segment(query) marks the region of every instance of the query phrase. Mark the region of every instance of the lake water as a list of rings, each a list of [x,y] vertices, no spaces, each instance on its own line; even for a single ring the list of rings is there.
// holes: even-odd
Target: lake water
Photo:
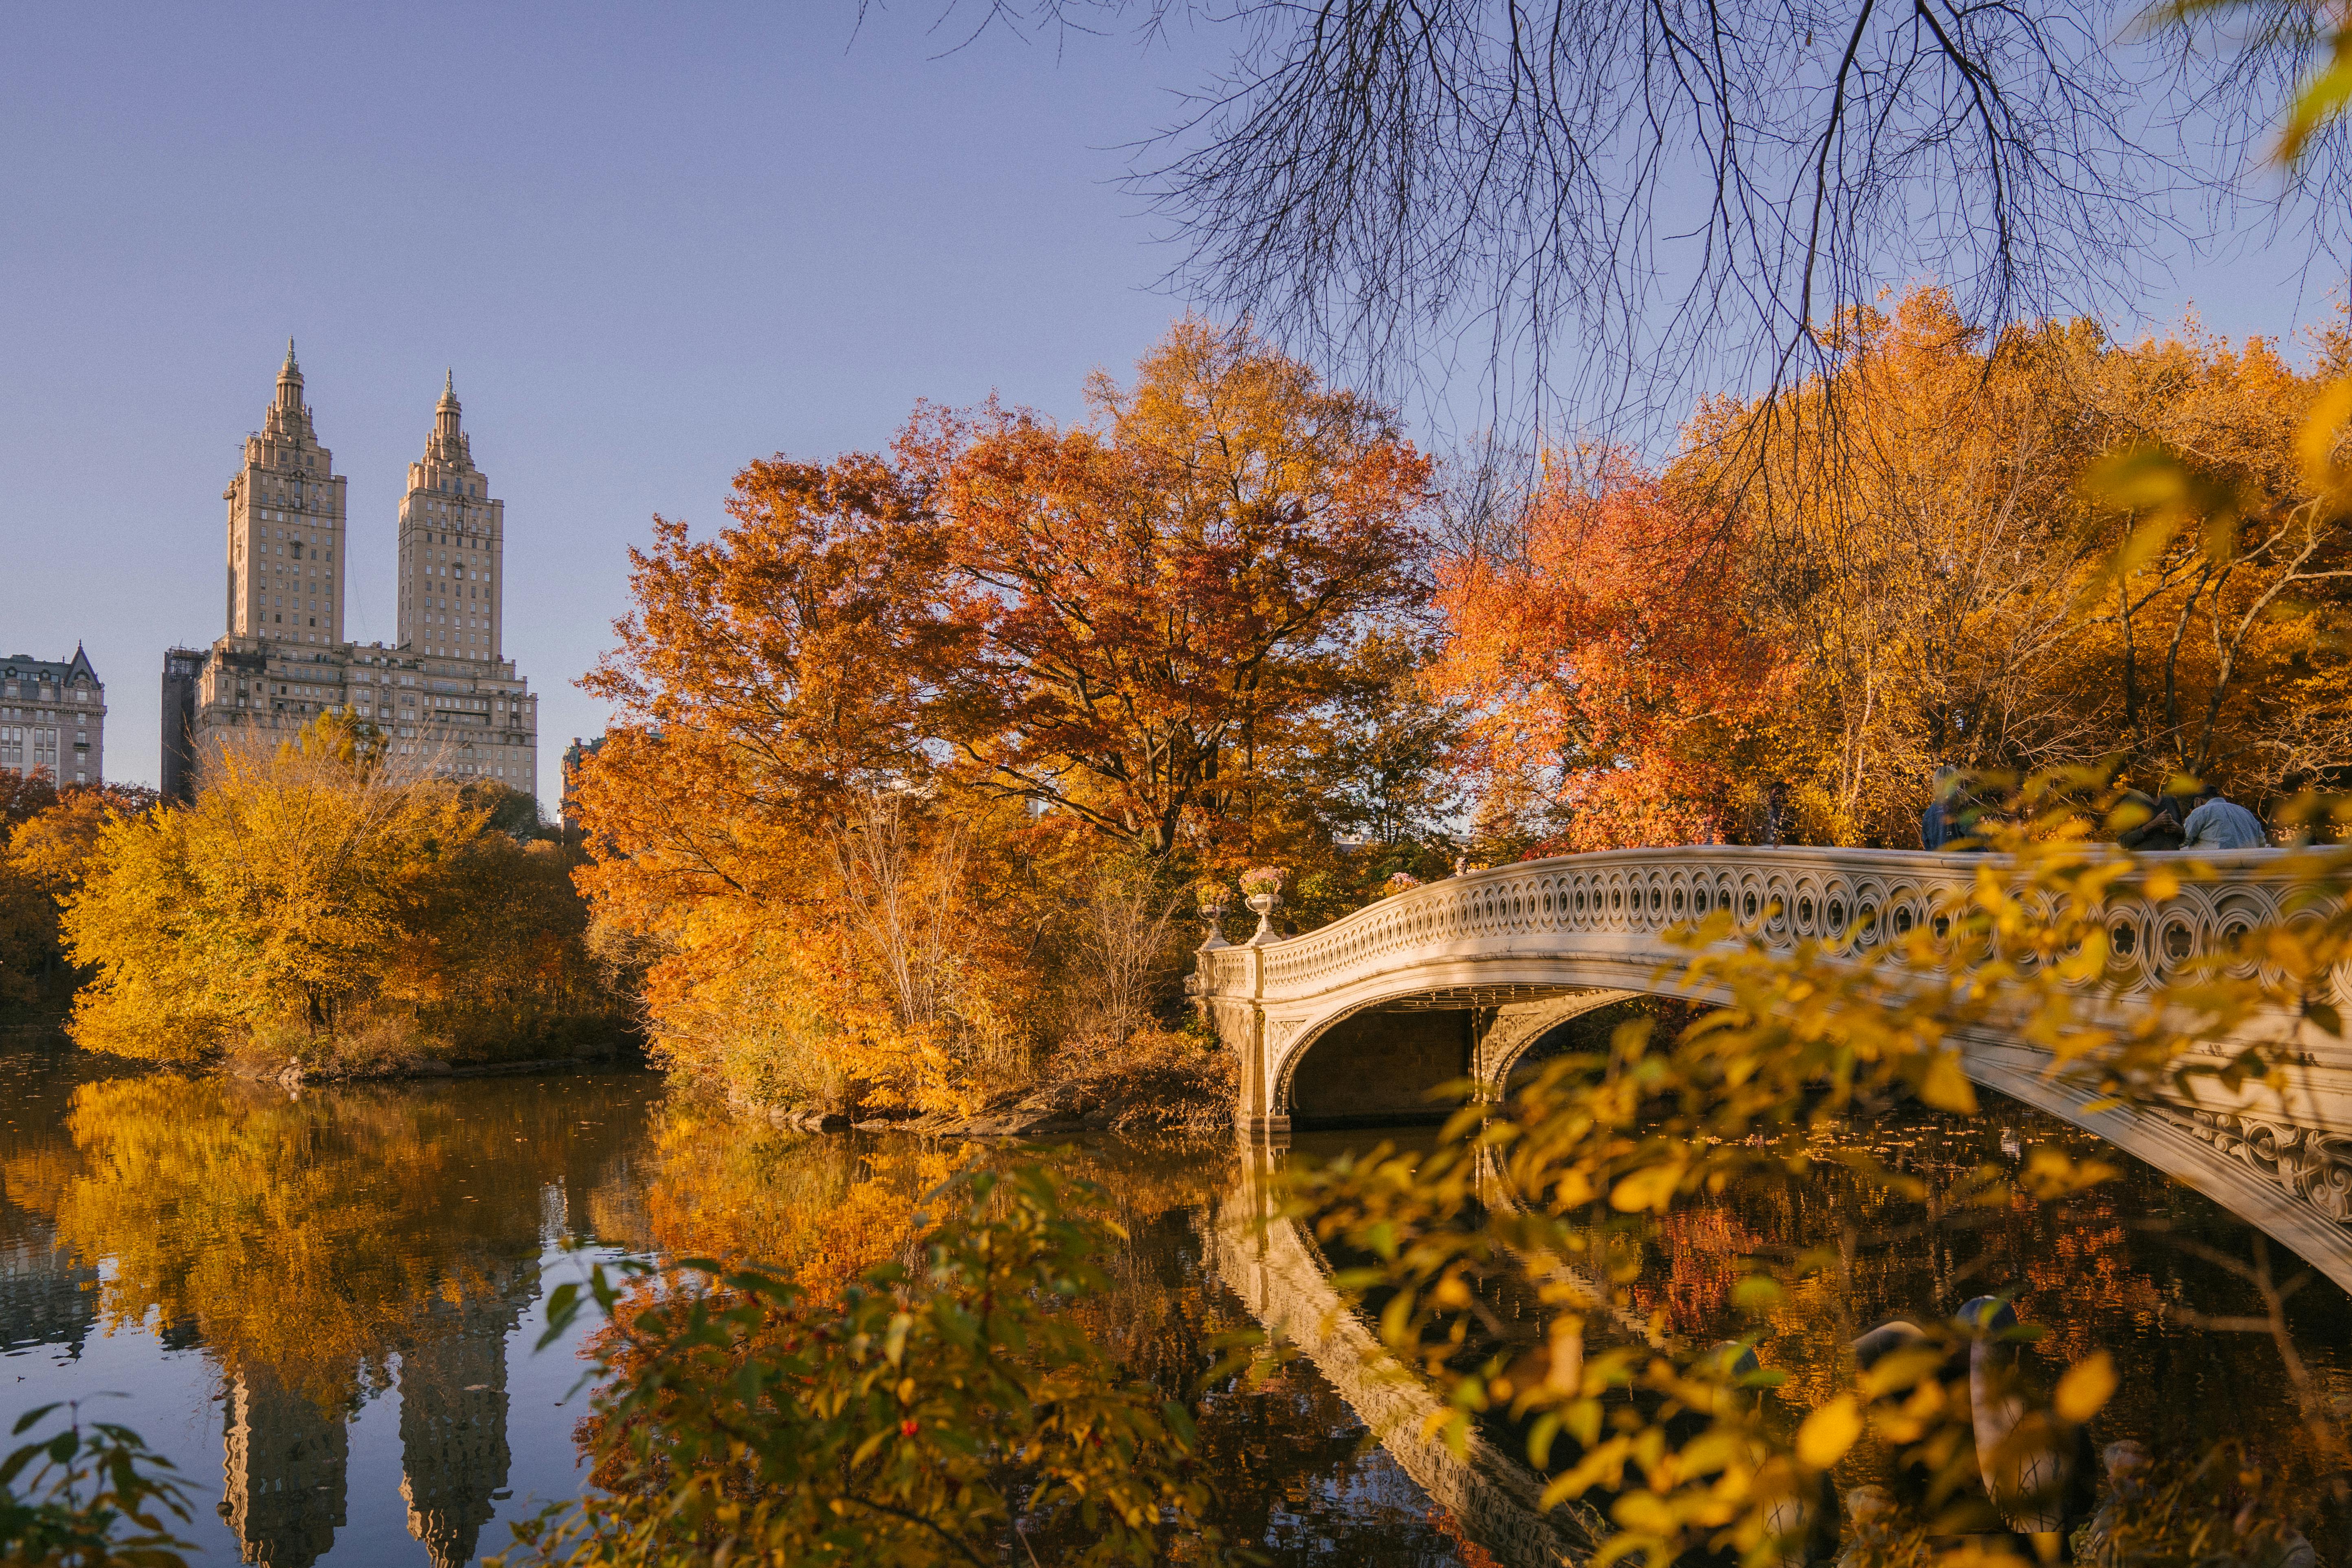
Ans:
[[[176,1462],[202,1500],[194,1531],[207,1563],[454,1565],[508,1545],[507,1521],[575,1494],[583,1480],[572,1430],[585,1408],[577,1342],[534,1353],[549,1289],[600,1259],[734,1251],[836,1276],[894,1241],[914,1200],[966,1154],[908,1141],[784,1135],[670,1097],[658,1076],[619,1068],[304,1091],[120,1070],[42,1038],[0,1037],[0,1420],[54,1399],[131,1426]],[[1637,1286],[1640,1305],[1687,1335],[1765,1331],[1762,1353],[1807,1399],[1826,1396],[1845,1340],[1885,1316],[1944,1313],[1978,1293],[2016,1292],[2022,1316],[2053,1329],[2036,1354],[2116,1353],[2125,1384],[2095,1433],[2171,1446],[2232,1433],[2301,1485],[2316,1487],[2279,1355],[2264,1336],[2200,1330],[2192,1315],[2248,1312],[2251,1289],[2200,1251],[2251,1257],[2252,1233],[2195,1194],[2137,1165],[2064,1210],[1901,1205],[1828,1165],[1677,1218]],[[1090,1326],[1137,1369],[1194,1398],[1225,1525],[1283,1563],[1477,1568],[1481,1526],[1439,1510],[1313,1365],[1295,1362],[1262,1385],[1199,1386],[1213,1337],[1253,1323],[1220,1268],[1215,1217],[1242,1169],[1234,1151],[1098,1142],[1067,1157],[1100,1186],[1130,1237]],[[1971,1123],[1912,1110],[1855,1131],[1852,1139],[1930,1179],[2016,1161],[2035,1142],[2091,1142],[2011,1106]],[[2352,1300],[2322,1279],[2293,1300],[2294,1337],[2329,1397],[2352,1397]],[[1734,1314],[1727,1295],[1742,1258],[1810,1251],[1823,1263],[1758,1324]],[[1327,1153],[1372,1136],[1323,1134],[1297,1151]]]

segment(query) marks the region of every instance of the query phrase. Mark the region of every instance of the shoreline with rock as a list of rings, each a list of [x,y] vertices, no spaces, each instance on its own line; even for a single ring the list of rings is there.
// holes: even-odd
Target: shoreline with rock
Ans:
[[[734,1108],[783,1130],[808,1133],[887,1132],[950,1140],[1024,1140],[1105,1132],[1208,1132],[1231,1125],[1232,1091],[1223,1058],[1211,1057],[1204,1071],[1189,1071],[1165,1067],[1028,1086],[999,1094],[970,1111],[921,1113],[793,1106],[762,1106],[738,1100]]]
[[[306,1085],[434,1081],[519,1074],[625,1063],[635,1053],[625,1046],[600,1053],[577,1053],[562,1057],[480,1062],[452,1062],[434,1058],[387,1064],[308,1066],[293,1061],[275,1069],[238,1060],[223,1063],[215,1069],[225,1076],[291,1089]]]

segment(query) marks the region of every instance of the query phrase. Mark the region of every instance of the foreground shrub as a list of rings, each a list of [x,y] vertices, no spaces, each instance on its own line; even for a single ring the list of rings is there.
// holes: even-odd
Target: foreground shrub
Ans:
[[[1095,1257],[1113,1235],[1104,1224],[1066,1215],[1053,1182],[1026,1168],[1003,1177],[976,1173],[944,1190],[964,1205],[927,1237],[919,1264],[880,1266],[830,1300],[768,1274],[688,1261],[698,1279],[632,1311],[600,1267],[588,1293],[614,1320],[600,1352],[604,1371],[620,1373],[596,1398],[597,1475],[610,1489],[524,1527],[508,1564],[721,1562],[909,1565],[999,1562],[1013,1542],[1041,1561],[1099,1563],[1151,1562],[1166,1537],[1185,1537],[1192,1561],[1222,1562],[1221,1543],[1201,1521],[1209,1494],[1190,1473],[1195,1433],[1184,1410],[1123,1379],[1066,1309],[1109,1289]],[[552,1294],[547,1343],[562,1333],[583,1302],[575,1285]]]
[[[62,1430],[16,1447],[0,1464],[0,1562],[26,1568],[183,1568],[192,1543],[174,1536],[165,1516],[184,1524],[191,1517],[169,1460],[147,1449],[137,1433],[115,1424],[93,1423],[85,1428],[77,1418]],[[28,1410],[14,1423],[13,1436],[39,1426],[60,1407],[53,1404]]]

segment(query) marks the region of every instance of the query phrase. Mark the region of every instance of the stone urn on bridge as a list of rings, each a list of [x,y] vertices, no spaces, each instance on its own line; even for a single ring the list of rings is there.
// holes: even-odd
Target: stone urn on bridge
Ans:
[[[1252,946],[1268,945],[1282,940],[1271,925],[1271,913],[1282,906],[1281,890],[1286,879],[1286,872],[1281,868],[1262,865],[1244,872],[1239,879],[1248,908],[1259,916],[1258,927],[1246,944]]]
[[[1232,888],[1213,879],[1203,879],[1195,885],[1198,911],[1205,929],[1205,936],[1198,950],[1204,952],[1225,949],[1231,945],[1223,935],[1221,922],[1232,901]]]

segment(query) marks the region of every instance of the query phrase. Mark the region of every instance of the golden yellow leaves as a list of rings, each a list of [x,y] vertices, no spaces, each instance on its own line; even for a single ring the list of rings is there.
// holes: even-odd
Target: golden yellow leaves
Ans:
[[[1663,1213],[1669,1208],[1685,1175],[1685,1166],[1672,1163],[1644,1166],[1617,1182],[1611,1190],[1610,1205],[1619,1212],[1650,1211]]]
[[[1811,1469],[1826,1469],[1837,1464],[1862,1434],[1864,1424],[1859,1405],[1853,1394],[1841,1394],[1811,1412],[1800,1426],[1793,1448],[1799,1461]]]
[[[2038,1202],[2051,1202],[2115,1178],[2119,1173],[2115,1166],[2095,1159],[2076,1161],[2061,1150],[2039,1145],[2029,1152],[2023,1181],[2024,1189]]]
[[[1937,1109],[1972,1115],[1979,1107],[1974,1089],[1967,1078],[1957,1049],[1938,1049],[1929,1056],[1916,1089],[1922,1101]]]
[[[562,1019],[568,1027],[611,1018],[611,1005],[581,941],[586,919],[559,853],[526,848],[488,825],[490,808],[446,781],[394,776],[329,716],[291,746],[225,751],[194,806],[112,820],[102,828],[63,921],[71,952],[101,973],[77,1002],[74,1033],[84,1044],[135,1057],[188,1061],[266,1040],[273,1068],[291,1056],[324,1067],[352,1040],[368,1037],[372,1051],[446,1056],[496,1049]]]
[[[2119,1384],[2111,1356],[2102,1350],[2072,1366],[2061,1378],[2053,1394],[2052,1408],[2061,1420],[2078,1426],[2088,1422],[2104,1407]]]

